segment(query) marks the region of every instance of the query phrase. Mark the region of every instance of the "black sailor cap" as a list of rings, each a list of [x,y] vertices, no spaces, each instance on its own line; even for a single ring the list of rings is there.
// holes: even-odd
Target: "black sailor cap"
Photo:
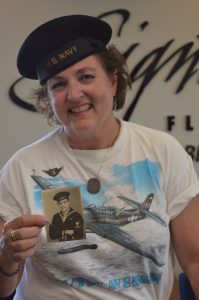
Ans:
[[[69,201],[70,193],[71,192],[64,191],[60,191],[62,192],[58,192],[58,193],[54,195],[53,200],[58,201],[58,202],[64,200],[64,199],[68,199]]]
[[[56,18],[41,25],[30,33],[20,48],[17,59],[17,65],[19,73],[25,78],[34,79],[38,79],[42,85],[50,78],[61,71],[86,57],[92,54],[98,53],[106,50],[106,46],[111,38],[112,30],[109,24],[95,17],[83,15],[69,15]]]

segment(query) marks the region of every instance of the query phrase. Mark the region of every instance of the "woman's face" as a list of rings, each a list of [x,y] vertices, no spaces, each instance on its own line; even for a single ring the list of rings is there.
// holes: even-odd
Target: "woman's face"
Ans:
[[[47,87],[48,93],[54,113],[59,122],[63,125],[68,136],[73,137],[81,137],[85,135],[96,136],[100,134],[104,134],[109,127],[108,127],[114,119],[112,110],[113,106],[113,97],[116,93],[117,81],[117,76],[114,74],[110,77],[105,71],[101,62],[97,55],[91,55],[61,72],[47,81]]]

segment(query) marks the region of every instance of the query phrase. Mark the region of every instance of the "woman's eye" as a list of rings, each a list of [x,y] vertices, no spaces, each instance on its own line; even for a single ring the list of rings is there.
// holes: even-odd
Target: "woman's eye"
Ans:
[[[95,78],[96,77],[92,74],[83,74],[82,76],[81,74],[80,81],[89,81]]]
[[[57,82],[53,84],[52,83],[51,90],[55,90],[63,88],[65,85],[65,83],[63,82]]]

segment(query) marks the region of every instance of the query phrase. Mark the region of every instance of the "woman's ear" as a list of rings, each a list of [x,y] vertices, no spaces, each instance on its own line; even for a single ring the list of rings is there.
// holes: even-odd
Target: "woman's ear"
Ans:
[[[118,71],[116,69],[113,73],[113,78],[117,83],[118,75]]]
[[[115,96],[117,88],[118,73],[117,70],[115,70],[112,75],[112,83],[114,96]]]

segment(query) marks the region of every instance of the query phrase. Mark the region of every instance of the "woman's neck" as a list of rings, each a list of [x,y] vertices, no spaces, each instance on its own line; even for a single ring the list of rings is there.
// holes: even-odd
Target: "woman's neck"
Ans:
[[[107,129],[105,132],[101,132],[98,134],[91,134],[87,136],[83,135],[80,135],[76,137],[72,137],[72,136],[66,134],[66,137],[67,141],[71,147],[71,148],[75,149],[86,150],[93,150],[110,148],[114,144],[117,139],[119,135],[120,129],[120,123],[118,119],[115,119],[113,123],[109,128],[107,125]]]

